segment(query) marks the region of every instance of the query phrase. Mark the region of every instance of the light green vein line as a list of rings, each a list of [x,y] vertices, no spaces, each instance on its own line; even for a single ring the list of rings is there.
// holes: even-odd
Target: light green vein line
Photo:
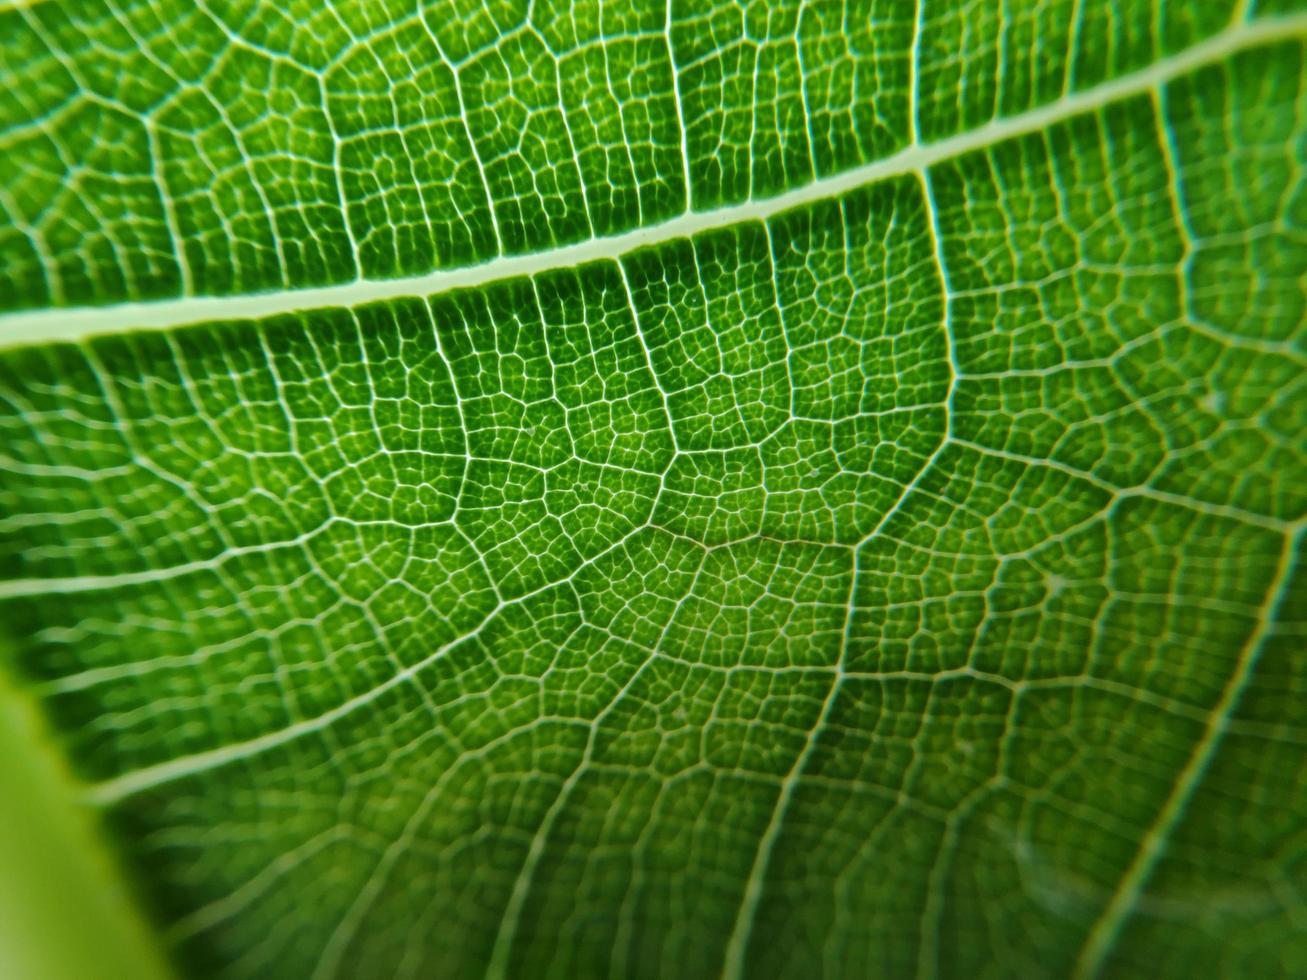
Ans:
[[[1261,651],[1272,632],[1278,611],[1288,592],[1288,583],[1304,527],[1301,523],[1296,533],[1285,537],[1276,573],[1268,588],[1262,615],[1240,652],[1238,661],[1217,703],[1210,712],[1205,728],[1165,802],[1145,834],[1142,843],[1112,897],[1091,929],[1072,973],[1073,980],[1089,980],[1100,973],[1118,935],[1138,901],[1174,830],[1219,748],[1230,719],[1254,671]]]
[[[0,348],[86,338],[127,331],[167,328],[221,319],[256,319],[326,307],[351,306],[413,296],[421,296],[618,257],[633,250],[737,223],[765,220],[790,209],[835,196],[894,176],[922,172],[933,165],[1044,129],[1127,98],[1151,92],[1181,76],[1258,46],[1307,34],[1306,13],[1242,23],[1145,68],[1058,99],[1033,110],[1006,117],[936,142],[912,145],[883,159],[824,178],[777,196],[703,212],[688,212],[660,224],[528,255],[500,257],[476,266],[438,271],[412,277],[382,280],[362,279],[334,286],[282,290],[223,297],[187,297],[169,300],[22,311],[0,316]]]

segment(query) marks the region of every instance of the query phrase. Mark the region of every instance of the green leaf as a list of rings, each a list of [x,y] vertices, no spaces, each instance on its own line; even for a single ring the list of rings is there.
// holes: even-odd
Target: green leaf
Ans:
[[[124,936],[103,971],[141,972],[163,951],[184,975],[227,977],[1269,977],[1307,974],[1307,551],[1307,77],[1303,2],[832,0],[754,3],[458,2],[18,2],[0,6],[0,612],[7,671],[53,733],[16,740],[0,775],[18,804],[2,853],[64,849],[92,925],[45,902],[27,951],[98,933]],[[69,781],[97,824],[96,841],[53,800]],[[16,863],[0,886],[18,896],[41,874]],[[47,975],[87,969],[51,955]],[[158,948],[133,939],[141,915]]]

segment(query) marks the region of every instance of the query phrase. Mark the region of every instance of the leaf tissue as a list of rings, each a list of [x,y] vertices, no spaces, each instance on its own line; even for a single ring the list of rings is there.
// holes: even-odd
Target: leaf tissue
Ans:
[[[1303,0],[407,0],[9,0],[0,3],[0,788],[0,967],[28,977],[382,978],[1158,978],[1307,976],[1307,11]]]

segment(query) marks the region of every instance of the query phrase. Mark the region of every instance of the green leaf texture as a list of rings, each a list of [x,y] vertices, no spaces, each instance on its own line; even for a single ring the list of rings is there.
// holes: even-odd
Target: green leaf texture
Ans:
[[[0,615],[16,683],[41,708],[145,920],[182,974],[225,978],[1270,977],[1307,974],[1307,10],[1300,1],[774,0],[349,2],[22,0],[0,5]]]

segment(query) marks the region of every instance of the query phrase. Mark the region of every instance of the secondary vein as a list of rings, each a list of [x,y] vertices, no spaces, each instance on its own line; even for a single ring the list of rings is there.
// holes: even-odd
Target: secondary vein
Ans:
[[[498,257],[482,264],[396,279],[361,279],[337,285],[217,297],[194,297],[82,307],[64,307],[18,311],[0,316],[0,349],[59,341],[78,341],[105,334],[169,328],[215,320],[256,319],[329,307],[349,307],[407,297],[421,297],[603,260],[614,260],[631,251],[738,223],[765,220],[792,209],[908,173],[920,173],[937,164],[1043,129],[1125,99],[1154,91],[1174,79],[1261,45],[1307,34],[1306,13],[1242,23],[1149,66],[1061,98],[1031,110],[1000,119],[938,141],[909,146],[883,159],[811,182],[776,196],[706,211],[691,211],[661,223],[532,254]]]

